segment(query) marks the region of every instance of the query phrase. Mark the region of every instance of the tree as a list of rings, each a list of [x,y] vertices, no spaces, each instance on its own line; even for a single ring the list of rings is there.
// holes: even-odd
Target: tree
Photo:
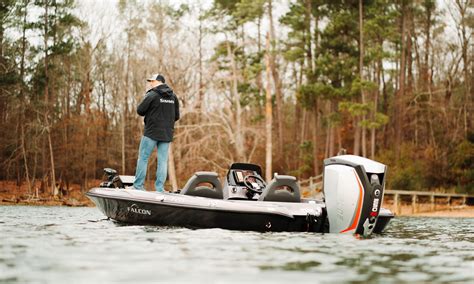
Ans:
[[[182,116],[176,127],[169,168],[171,188],[176,189],[196,170],[214,170],[225,175],[228,165],[237,161],[265,164],[267,180],[274,171],[297,175],[300,179],[320,174],[322,159],[336,154],[338,148],[347,148],[349,153],[367,155],[390,166],[389,186],[403,189],[412,186],[420,188],[448,187],[463,191],[471,190],[469,161],[459,157],[470,157],[472,124],[472,17],[470,1],[454,0],[443,6],[434,1],[381,0],[357,1],[296,0],[288,2],[261,0],[215,0],[207,11],[199,2],[188,5],[169,2],[123,1],[104,12],[86,3],[66,0],[16,1],[4,0],[0,5],[0,128],[0,180],[16,179],[18,187],[26,180],[30,195],[38,190],[41,196],[60,196],[73,183],[81,184],[84,191],[99,177],[104,167],[116,167],[127,173],[133,172],[143,120],[133,113],[144,93],[144,76],[161,71],[181,101]],[[84,13],[108,13],[117,16],[83,24]],[[287,11],[280,18],[276,18],[276,11]]]
[[[267,79],[266,86],[266,102],[265,106],[266,142],[266,157],[265,159],[266,171],[265,175],[267,183],[271,181],[272,175],[272,114],[272,107],[271,84],[270,76],[271,68],[271,61],[269,53],[270,52],[270,35],[271,34],[267,33],[266,40],[266,48],[267,52],[266,57],[266,75]]]
[[[473,65],[472,60],[473,55],[469,56],[469,43],[473,41],[472,36],[474,28],[474,17],[471,10],[471,14],[468,9],[472,9],[472,2],[468,0],[455,0],[454,7],[449,7],[449,10],[457,27],[457,35],[460,43],[463,65],[463,69],[465,92],[465,102],[463,112],[464,122],[463,120],[464,128],[464,134],[466,138],[472,126],[472,105],[474,89],[472,76],[468,66]],[[469,28],[471,31],[471,35],[469,35]]]

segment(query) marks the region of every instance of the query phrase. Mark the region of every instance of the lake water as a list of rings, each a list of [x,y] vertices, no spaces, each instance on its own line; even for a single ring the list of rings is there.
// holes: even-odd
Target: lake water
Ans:
[[[384,234],[361,240],[349,235],[301,233],[263,233],[230,231],[218,229],[197,230],[143,226],[123,226],[106,219],[96,208],[39,207],[18,206],[0,206],[0,283],[98,283],[121,282],[138,283],[145,282],[226,283],[231,282],[308,283],[362,282],[398,283],[403,282],[459,282],[474,283],[474,218],[395,218]]]

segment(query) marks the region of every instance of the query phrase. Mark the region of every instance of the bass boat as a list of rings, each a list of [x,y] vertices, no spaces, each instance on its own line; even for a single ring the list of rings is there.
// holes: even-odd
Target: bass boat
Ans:
[[[324,160],[323,181],[323,198],[302,198],[297,180],[294,176],[275,174],[272,180],[267,184],[263,178],[260,166],[246,163],[235,163],[231,165],[222,184],[217,173],[204,171],[196,172],[179,192],[169,193],[152,192],[130,189],[133,184],[134,177],[119,175],[111,168],[104,169],[106,178],[99,187],[93,188],[86,194],[107,217],[119,222],[129,224],[184,227],[193,228],[219,228],[233,230],[242,230],[266,232],[280,232],[285,231],[298,232],[339,233],[357,234],[366,237],[374,233],[381,233],[394,216],[389,210],[381,208],[384,192],[387,166],[378,162],[354,155],[341,155]]]

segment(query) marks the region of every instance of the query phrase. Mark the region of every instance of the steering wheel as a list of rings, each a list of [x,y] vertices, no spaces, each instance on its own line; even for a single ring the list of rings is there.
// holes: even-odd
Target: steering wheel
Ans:
[[[243,181],[245,185],[251,192],[260,194],[263,192],[263,188],[267,187],[265,182],[260,176],[252,175],[246,175]],[[254,178],[257,184],[258,183],[260,187],[261,188],[254,188],[253,184],[247,180],[250,178]]]

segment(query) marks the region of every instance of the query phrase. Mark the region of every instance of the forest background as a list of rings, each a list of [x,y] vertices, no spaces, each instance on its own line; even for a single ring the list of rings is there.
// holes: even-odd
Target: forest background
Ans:
[[[473,129],[474,57],[474,3],[468,0],[285,0],[143,1],[2,0],[0,6],[0,180],[8,180],[52,196],[59,196],[73,184],[80,184],[84,192],[101,177],[103,168],[112,167],[125,174],[134,174],[139,142],[143,128],[143,119],[136,114],[136,108],[146,92],[145,78],[156,71],[162,73],[179,98],[181,105],[181,118],[177,124],[170,154],[168,189],[179,188],[196,170],[218,171],[222,178],[231,162],[250,162],[262,165],[268,178],[273,172],[294,175],[301,179],[321,175],[323,159],[336,155],[340,149],[386,163],[389,168],[388,188],[393,189],[416,190],[448,189],[452,191],[474,193],[474,133]],[[149,164],[148,182],[153,181],[156,164],[155,155]]]

